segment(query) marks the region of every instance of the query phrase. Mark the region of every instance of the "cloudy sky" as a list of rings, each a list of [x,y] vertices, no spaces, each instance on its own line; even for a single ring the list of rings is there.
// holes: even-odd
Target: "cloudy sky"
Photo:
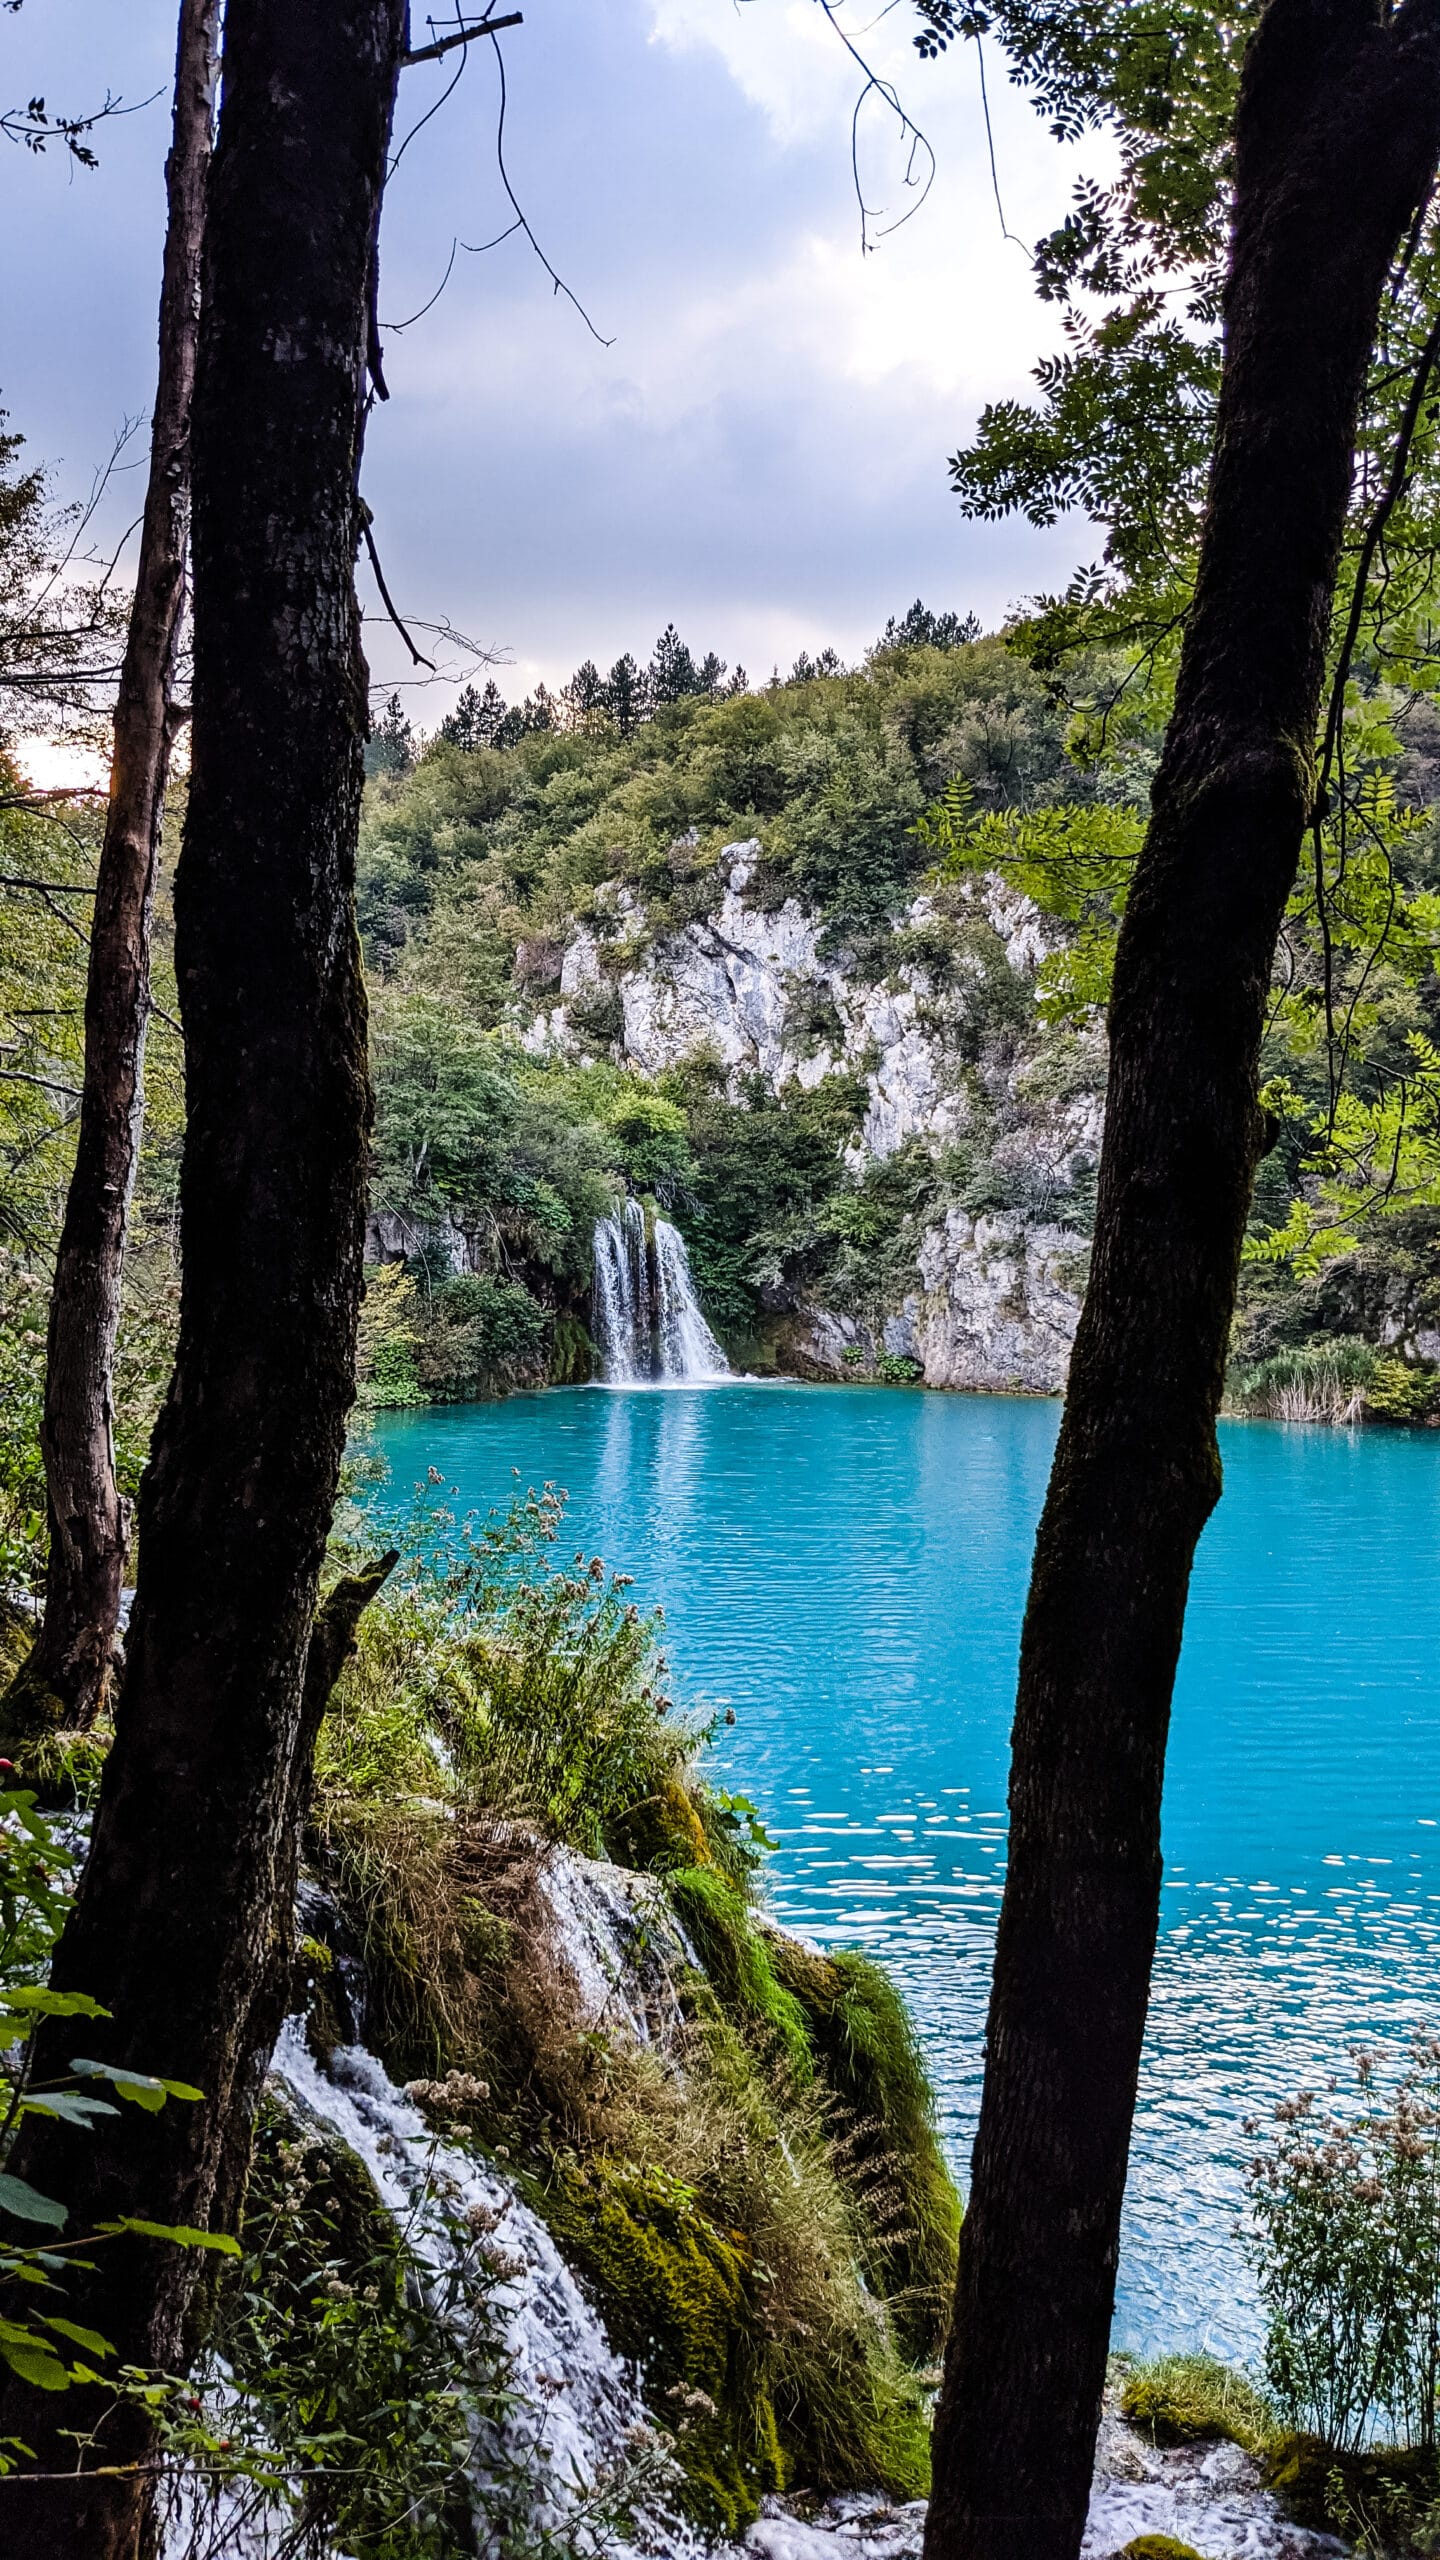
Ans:
[[[513,219],[496,167],[497,71],[490,44],[469,50],[455,91],[406,149],[386,201],[381,314],[400,324],[432,296],[456,247],[450,283],[427,316],[389,338],[390,405],[374,417],[364,476],[391,587],[406,611],[452,624],[506,657],[499,679],[511,696],[630,647],[643,659],[664,621],[758,677],[827,642],[854,658],[915,595],[992,620],[1094,550],[1085,527],[969,526],[948,492],[944,463],[987,399],[1018,390],[1057,332],[996,212],[974,49],[920,63],[905,1],[850,0],[845,20],[879,69],[894,76],[935,151],[934,187],[915,218],[863,256],[849,155],[857,72],[815,0],[525,0],[525,26],[505,38],[505,165],[540,244],[595,326],[558,295],[523,237],[474,254]],[[6,104],[42,92],[54,108],[92,104],[107,91],[153,104],[102,129],[98,172],[9,150],[0,159],[0,217],[7,242],[0,400],[66,493],[84,490],[124,418],[145,412],[150,393],[173,22],[172,0],[31,0],[0,19],[0,90]],[[1054,144],[992,58],[987,70],[999,181],[1009,228],[1028,242],[1063,213],[1079,162]],[[865,191],[883,226],[907,207],[907,144],[873,97],[859,134]],[[441,98],[454,64],[404,75],[400,135]],[[454,688],[429,689],[409,705],[430,726]],[[113,493],[121,522],[136,512],[138,470]],[[396,665],[387,636],[371,650],[382,674]]]

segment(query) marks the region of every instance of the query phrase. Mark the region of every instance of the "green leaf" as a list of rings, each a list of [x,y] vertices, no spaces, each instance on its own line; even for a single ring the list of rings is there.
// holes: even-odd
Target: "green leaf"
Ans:
[[[10,2173],[0,2172],[0,2208],[17,2218],[47,2224],[56,2228],[63,2227],[68,2218],[67,2208],[35,2190],[28,2182]]]
[[[27,2097],[21,2102],[21,2112],[53,2117],[88,2129],[97,2117],[118,2115],[119,2110],[108,2102],[72,2091],[54,2090]]]
[[[62,1993],[41,1985],[20,1985],[6,1988],[0,1999],[8,2009],[31,2011],[53,2016],[82,2016],[92,2018],[107,2018],[111,2013],[87,1995],[76,1992]]]
[[[69,2387],[70,2378],[64,2366],[42,2340],[32,2347],[12,2343],[0,2334],[0,2357],[22,2378],[38,2388],[49,2391],[63,2391]]]
[[[120,2096],[140,2105],[148,2111],[156,2112],[164,2105],[166,2095],[198,2103],[203,2097],[203,2092],[187,2083],[136,2072],[85,2058],[72,2058],[70,2068],[76,2075],[107,2079]]]
[[[115,2353],[112,2344],[96,2332],[71,2322],[59,2316],[41,2315],[45,2326],[68,2339],[91,2354],[101,2358]]]
[[[172,2226],[134,2217],[125,2217],[98,2226],[104,2234],[126,2233],[150,2237],[188,2247],[200,2248],[238,2257],[241,2253],[238,2242],[229,2235],[207,2233],[188,2226]]]

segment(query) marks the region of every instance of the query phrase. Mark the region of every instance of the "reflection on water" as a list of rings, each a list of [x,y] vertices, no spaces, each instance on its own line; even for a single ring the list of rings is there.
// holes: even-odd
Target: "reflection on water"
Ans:
[[[663,1602],[678,1695],[735,1706],[737,1726],[721,1733],[724,1775],[756,1796],[780,1841],[771,1888],[779,1915],[822,1940],[859,1943],[893,1966],[917,2017],[962,2178],[975,2122],[990,1949],[1004,1868],[1006,1743],[1030,1550],[1059,1413],[1053,1404],[854,1388],[736,1387],[635,1394],[582,1390],[382,1419],[378,1435],[402,1492],[433,1462],[468,1506],[508,1501],[515,1479],[567,1486],[576,1541],[638,1577],[637,1596]],[[1223,1432],[1227,1493],[1202,1545],[1177,1693],[1166,1800],[1164,1909],[1132,2167],[1115,2339],[1133,2347],[1198,2339],[1232,2352],[1255,2345],[1253,2299],[1235,2232],[1247,2117],[1332,2069],[1353,2041],[1436,2021],[1440,1883],[1440,1725],[1434,1711],[1440,1644],[1440,1443],[1430,1435],[1236,1424]]]

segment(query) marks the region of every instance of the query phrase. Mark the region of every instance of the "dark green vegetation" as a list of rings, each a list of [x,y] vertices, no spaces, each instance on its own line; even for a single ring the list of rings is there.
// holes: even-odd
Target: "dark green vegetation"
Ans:
[[[614,980],[676,929],[714,918],[725,886],[721,848],[756,838],[762,851],[747,899],[770,909],[795,896],[823,928],[822,943],[857,983],[881,981],[905,960],[978,980],[973,1036],[1023,1026],[1032,1004],[993,927],[962,892],[941,893],[934,923],[908,930],[904,910],[934,866],[916,825],[939,789],[960,773],[981,807],[1014,811],[1083,788],[1045,688],[1009,649],[921,611],[859,671],[805,672],[760,694],[681,693],[625,732],[599,707],[526,732],[506,748],[460,748],[442,732],[414,763],[384,771],[371,784],[362,836],[359,912],[373,969],[378,1120],[375,1207],[402,1222],[384,1229],[387,1251],[414,1240],[407,1393],[474,1392],[492,1380],[577,1373],[573,1334],[554,1353],[555,1315],[584,1318],[594,1220],[622,1183],[655,1197],[685,1232],[706,1313],[753,1366],[785,1357],[785,1319],[800,1302],[878,1313],[912,1285],[921,1222],[953,1199],[999,1189],[982,1138],[940,1163],[913,1146],[887,1164],[846,1162],[866,1107],[864,1076],[849,1068],[775,1094],[758,1074],[731,1087],[703,1046],[649,1086],[615,1060],[620,1017]],[[471,1265],[520,1280],[546,1314],[544,1338],[499,1346],[455,1389],[452,1305],[425,1266],[436,1230],[462,1234]],[[561,962],[578,926],[602,940],[601,982],[569,1005],[578,1063],[525,1057],[513,1036],[559,1000]],[[839,1022],[798,985],[789,1036],[812,1054],[839,1035]],[[386,1353],[372,1391],[390,1400],[396,1357]],[[977,1076],[974,1101],[982,1125],[994,1110]]]

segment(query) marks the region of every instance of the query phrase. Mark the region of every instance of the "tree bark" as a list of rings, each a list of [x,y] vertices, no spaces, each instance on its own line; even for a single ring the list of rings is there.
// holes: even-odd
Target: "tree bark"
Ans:
[[[11,1745],[56,1724],[88,1725],[105,1700],[116,1633],[129,1527],[113,1458],[112,1376],[126,1235],[143,1119],[143,1062],[149,1007],[151,915],[172,736],[173,686],[183,612],[190,511],[190,438],[206,178],[210,159],[220,0],[181,0],[173,140],[167,166],[168,216],[160,306],[158,378],[136,585],[116,704],[109,803],[98,872],[86,995],[84,1068],[78,1138],[51,1298],[42,1440],[50,1521],[45,1614],[37,1641],[0,1708],[0,1725]]]
[[[1266,1145],[1257,1067],[1274,947],[1315,792],[1313,745],[1362,394],[1387,270],[1434,177],[1440,145],[1440,7],[1416,0],[1392,15],[1369,0],[1271,0],[1244,64],[1237,123],[1235,211],[1226,297],[1224,373],[1197,584],[1146,843],[1119,943],[1110,1020],[1111,1066],[1092,1270],[1029,1590],[1012,1748],[1010,1847],[989,2017],[986,2074],[960,2258],[956,2319],[937,2416],[926,2560],[1076,2560],[1085,2521],[1111,2322],[1124,2180],[1158,1916],[1161,1790],[1171,1695],[1195,1544],[1221,1489],[1216,1423],[1254,1168]]]
[[[307,1652],[353,1383],[370,1102],[353,881],[368,702],[354,579],[367,325],[380,201],[404,29],[404,0],[228,0],[219,138],[210,183],[193,431],[195,648],[192,785],[176,891],[176,959],[185,1037],[188,1114],[181,1179],[183,1285],[176,1367],[140,1496],[140,1573],[114,1741],[102,1778],[94,1841],[52,1977],[104,2001],[113,2022],[86,2030],[105,2056],[199,2085],[206,2099],[149,2116],[128,2107],[95,2139],[32,2118],[16,2165],[68,2205],[76,2232],[126,2213],[204,2227],[254,2094],[264,1986],[290,1943],[290,1854]],[[0,2487],[7,2560],[132,2560],[143,2536],[148,2428],[141,2412],[84,2409],[85,2392],[48,2402],[17,2384],[0,2394],[0,2429],[35,2448],[34,2470]],[[106,2243],[74,2286],[75,2312],[135,2364],[175,2368],[198,2265],[193,2253],[130,2240]],[[61,2431],[99,2415],[99,2436],[77,2477]],[[74,2036],[56,2033],[41,2060],[63,2070]],[[98,2463],[142,2465],[133,2476],[101,2476]]]

